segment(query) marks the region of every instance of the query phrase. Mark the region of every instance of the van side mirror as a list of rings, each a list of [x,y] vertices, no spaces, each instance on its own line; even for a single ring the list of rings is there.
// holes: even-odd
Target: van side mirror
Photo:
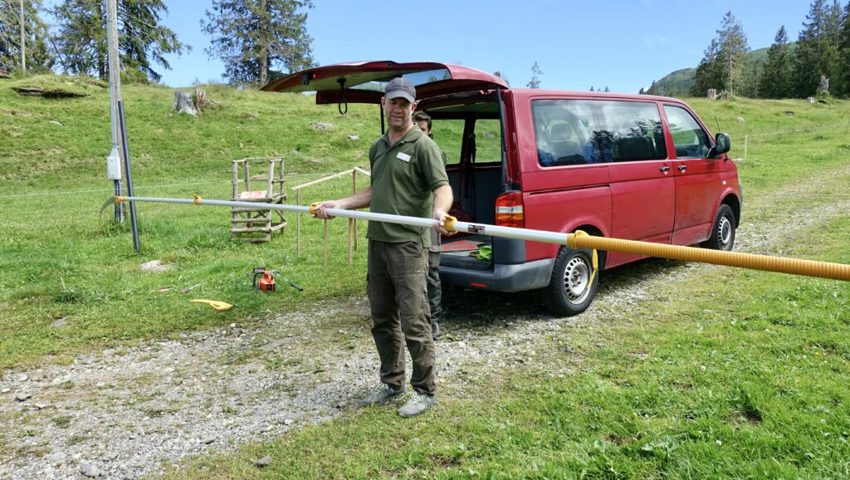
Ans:
[[[728,134],[720,132],[716,134],[715,144],[708,153],[708,158],[714,158],[721,154],[727,153],[731,148],[731,140]]]

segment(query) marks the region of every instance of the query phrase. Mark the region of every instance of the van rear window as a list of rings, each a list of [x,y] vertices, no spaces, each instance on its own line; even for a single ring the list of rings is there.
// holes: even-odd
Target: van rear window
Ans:
[[[552,166],[662,159],[667,158],[666,145],[660,116],[656,103],[631,101],[595,100],[555,100],[533,100],[532,105],[539,164],[543,166]]]

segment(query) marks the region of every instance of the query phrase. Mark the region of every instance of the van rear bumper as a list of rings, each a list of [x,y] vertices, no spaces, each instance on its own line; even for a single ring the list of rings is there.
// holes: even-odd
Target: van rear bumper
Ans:
[[[554,264],[554,259],[546,259],[518,264],[495,264],[492,269],[484,270],[477,270],[445,266],[440,267],[441,281],[449,285],[467,288],[477,288],[486,290],[506,292],[515,292],[543,288],[549,284]]]

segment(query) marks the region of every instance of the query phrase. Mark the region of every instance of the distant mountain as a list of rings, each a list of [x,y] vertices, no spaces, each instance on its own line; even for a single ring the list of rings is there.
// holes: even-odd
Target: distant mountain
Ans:
[[[674,71],[655,81],[645,93],[649,94],[671,96],[688,96],[694,81],[694,76],[696,72],[696,67],[691,67]],[[765,47],[757,50],[750,51],[747,56],[748,60],[754,62],[765,63],[767,60],[769,47]],[[791,53],[793,52],[794,44],[789,44]]]

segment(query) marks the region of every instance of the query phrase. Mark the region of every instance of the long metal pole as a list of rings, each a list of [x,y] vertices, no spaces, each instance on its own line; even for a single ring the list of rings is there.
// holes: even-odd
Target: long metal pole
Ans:
[[[666,244],[592,236],[582,233],[564,233],[457,221],[454,217],[445,217],[444,222],[447,231],[469,233],[566,245],[573,249],[582,248],[631,253],[638,255],[714,264],[850,281],[850,265],[716,250]],[[439,221],[434,219],[351,210],[327,209],[327,215],[423,227],[434,227]],[[248,202],[194,199],[159,198],[155,197],[119,197],[114,199],[117,204],[123,201],[151,202],[257,208],[256,202]],[[263,208],[303,213],[315,213],[316,205],[302,206],[279,204],[266,204]]]
[[[118,102],[120,132],[120,136],[124,161],[124,166],[127,182],[127,189],[130,196],[134,196],[134,192],[131,171],[130,157],[128,147],[123,101]],[[139,253],[140,249],[140,244],[137,223],[136,211],[134,202],[130,202],[130,214],[131,228],[135,253]]]

